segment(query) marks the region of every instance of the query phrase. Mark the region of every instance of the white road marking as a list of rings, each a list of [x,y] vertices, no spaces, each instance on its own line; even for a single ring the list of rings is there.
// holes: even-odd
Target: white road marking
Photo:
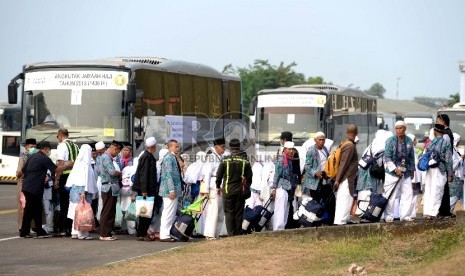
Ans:
[[[125,262],[134,259],[139,258],[150,255],[162,253],[170,251],[176,249],[181,248],[181,246],[179,246],[171,248],[156,252],[149,253],[133,257],[117,261],[104,264],[104,266],[114,265],[115,264]]]
[[[18,236],[14,236],[16,237],[12,237],[0,239],[0,242],[10,240],[21,238]]]

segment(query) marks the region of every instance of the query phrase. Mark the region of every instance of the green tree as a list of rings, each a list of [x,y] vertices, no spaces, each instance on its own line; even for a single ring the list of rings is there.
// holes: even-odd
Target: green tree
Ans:
[[[382,84],[378,83],[374,83],[368,90],[365,90],[365,93],[369,95],[375,96],[379,98],[384,99],[384,95],[386,91]]]
[[[448,105],[450,107],[451,107],[455,104],[459,102],[460,102],[460,96],[458,92],[455,94],[453,94],[449,96]]]
[[[307,79],[305,78],[304,74],[295,72],[294,68],[298,65],[294,62],[287,65],[282,62],[277,66],[270,64],[268,60],[256,59],[253,64],[242,68],[241,67],[234,69],[231,64],[227,65],[223,68],[223,73],[233,74],[237,74],[241,77],[242,85],[242,92],[243,108],[244,112],[248,111],[249,104],[257,94],[257,92],[263,89],[272,89],[280,87],[286,87],[298,84],[303,84],[307,83],[312,84],[324,84],[325,82],[322,77],[311,77]]]

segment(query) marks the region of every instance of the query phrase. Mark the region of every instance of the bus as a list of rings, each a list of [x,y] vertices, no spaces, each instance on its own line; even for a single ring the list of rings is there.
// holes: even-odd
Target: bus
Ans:
[[[16,172],[20,154],[20,150],[23,149],[20,145],[20,131],[0,131],[0,183],[16,183],[17,179],[16,176]]]
[[[434,126],[435,118],[433,114],[428,112],[408,112],[404,114],[404,121],[407,127],[406,133],[414,134],[416,139],[419,145],[417,146],[422,147],[423,143],[428,139],[430,130]]]
[[[209,66],[189,62],[150,57],[120,57],[113,58],[79,61],[47,62],[24,65],[22,72],[12,79],[8,87],[9,103],[16,103],[18,96],[21,97],[21,140],[34,137],[38,143],[45,140],[50,141],[53,148],[57,146],[56,132],[60,128],[67,128],[70,134],[70,139],[79,144],[102,141],[108,144],[113,140],[131,143],[135,155],[144,149],[144,140],[151,136],[155,137],[160,148],[170,139],[176,139],[183,150],[196,150],[209,144],[215,139],[222,137],[229,139],[242,137],[241,92],[241,81],[239,77],[223,74]]]
[[[461,138],[457,148],[462,156],[464,155],[465,147],[465,103],[455,103],[452,108],[447,108],[438,110],[437,115],[443,114],[447,114],[450,118],[450,122],[449,126],[452,132],[459,134]]]
[[[323,131],[327,138],[333,139],[335,147],[345,139],[347,125],[353,123],[357,125],[359,141],[357,147],[360,153],[364,150],[375,136],[377,129],[377,97],[369,96],[361,91],[334,85],[294,85],[296,86],[260,90],[248,109],[253,122],[252,126],[255,132],[255,154],[271,156],[275,154],[279,148],[280,134],[283,130],[293,132],[293,141],[298,148],[318,131]]]
[[[0,108],[0,183],[14,183],[17,181],[16,174],[17,166],[19,161],[19,157],[21,149],[20,142],[20,134],[21,114],[20,106],[16,105],[2,105]]]

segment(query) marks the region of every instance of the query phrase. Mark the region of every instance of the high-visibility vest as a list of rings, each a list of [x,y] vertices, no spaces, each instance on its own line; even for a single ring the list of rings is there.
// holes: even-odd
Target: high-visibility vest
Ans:
[[[65,143],[67,147],[69,155],[69,161],[75,161],[79,152],[79,149],[77,145],[71,141],[67,140]],[[61,174],[70,174],[71,170],[71,169],[61,172],[63,173]]]

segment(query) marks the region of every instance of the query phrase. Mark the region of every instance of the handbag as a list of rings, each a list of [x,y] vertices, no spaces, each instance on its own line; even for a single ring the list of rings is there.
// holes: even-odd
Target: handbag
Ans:
[[[136,216],[139,217],[151,218],[152,217],[154,205],[155,197],[151,197],[137,196],[136,199]]]

